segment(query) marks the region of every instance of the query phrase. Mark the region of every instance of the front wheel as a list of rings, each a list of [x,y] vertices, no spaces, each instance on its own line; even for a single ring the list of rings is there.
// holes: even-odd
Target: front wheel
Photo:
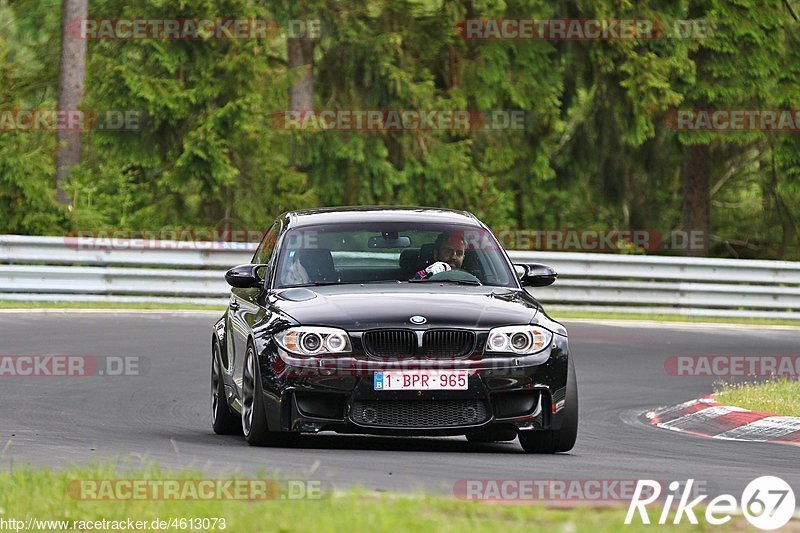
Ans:
[[[523,430],[519,431],[520,444],[527,453],[550,453],[569,452],[574,446],[577,438],[578,420],[578,393],[576,376],[571,356],[568,363],[568,372],[567,389],[564,410],[558,415],[562,417],[561,429],[545,430]]]
[[[286,446],[293,445],[296,441],[299,434],[291,432],[274,432],[269,430],[263,399],[263,391],[260,377],[260,373],[254,348],[249,345],[245,357],[242,387],[241,425],[246,441],[252,446]]]
[[[228,404],[220,362],[219,355],[219,348],[215,341],[212,350],[211,375],[211,420],[213,429],[216,434],[223,434],[228,435],[237,434],[241,434],[241,424],[239,418],[231,410]]]

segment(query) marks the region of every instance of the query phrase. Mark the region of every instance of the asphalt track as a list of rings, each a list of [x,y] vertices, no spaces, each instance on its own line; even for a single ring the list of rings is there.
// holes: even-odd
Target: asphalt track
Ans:
[[[719,441],[669,432],[632,422],[634,415],[652,407],[678,403],[710,393],[714,378],[671,377],[664,369],[665,358],[677,354],[799,354],[800,330],[748,327],[568,322],[581,396],[578,443],[571,453],[552,456],[525,455],[517,443],[470,444],[463,438],[405,438],[339,435],[332,433],[305,436],[295,449],[253,448],[240,437],[214,435],[209,425],[209,329],[217,313],[119,314],[111,311],[102,313],[0,312],[0,355],[63,354],[146,357],[150,364],[144,376],[40,377],[0,377],[0,467],[25,464],[59,467],[109,458],[130,467],[151,459],[168,468],[190,467],[215,475],[275,473],[281,476],[314,479],[337,489],[356,484],[374,490],[407,492],[421,489],[452,494],[454,482],[465,479],[617,479],[700,480],[710,493],[740,493],[749,480],[762,475],[779,475],[796,488],[800,487],[799,448],[789,445]]]

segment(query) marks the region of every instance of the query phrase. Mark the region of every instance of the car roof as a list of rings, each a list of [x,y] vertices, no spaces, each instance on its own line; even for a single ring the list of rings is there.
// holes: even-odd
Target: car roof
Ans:
[[[300,227],[317,225],[366,222],[405,222],[459,224],[478,227],[481,225],[475,216],[466,211],[427,207],[403,206],[343,206],[291,211],[285,214],[289,227]]]

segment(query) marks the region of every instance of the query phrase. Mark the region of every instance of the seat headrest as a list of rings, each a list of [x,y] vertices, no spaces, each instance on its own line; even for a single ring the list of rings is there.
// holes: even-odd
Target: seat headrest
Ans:
[[[400,255],[399,262],[400,267],[404,272],[413,274],[416,270],[419,258],[420,250],[416,248],[409,248],[402,251]]]
[[[435,243],[428,243],[430,244],[425,244],[420,247],[419,255],[418,268],[417,270],[420,270],[428,266],[433,262],[433,258],[435,247]]]
[[[334,264],[330,250],[322,248],[316,248],[314,249],[301,249],[296,251],[296,258],[306,270],[311,282],[337,281],[338,277]]]

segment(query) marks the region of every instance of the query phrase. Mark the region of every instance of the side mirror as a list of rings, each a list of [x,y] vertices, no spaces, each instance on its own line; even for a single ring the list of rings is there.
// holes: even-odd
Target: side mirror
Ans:
[[[227,271],[225,275],[226,282],[233,287],[238,288],[254,288],[262,286],[264,280],[267,276],[267,265],[261,264],[247,264],[237,266]]]
[[[548,286],[554,283],[557,279],[558,275],[552,267],[546,265],[535,263],[530,263],[526,264],[515,264],[514,266],[517,271],[520,281],[523,286],[539,287]]]

